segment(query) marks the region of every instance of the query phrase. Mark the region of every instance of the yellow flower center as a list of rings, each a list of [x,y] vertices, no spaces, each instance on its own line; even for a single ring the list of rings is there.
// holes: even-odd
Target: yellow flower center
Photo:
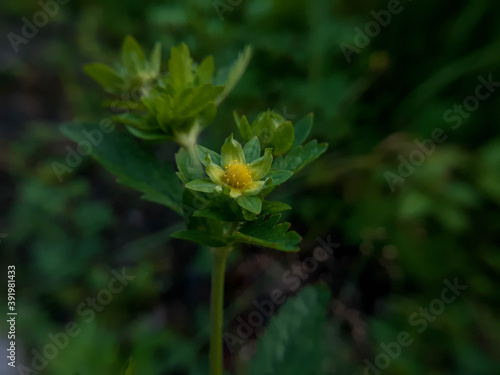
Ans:
[[[249,163],[246,166],[242,163],[234,159],[234,163],[231,163],[225,167],[224,181],[225,181],[227,185],[236,188],[243,188],[252,181],[251,173],[248,168]]]

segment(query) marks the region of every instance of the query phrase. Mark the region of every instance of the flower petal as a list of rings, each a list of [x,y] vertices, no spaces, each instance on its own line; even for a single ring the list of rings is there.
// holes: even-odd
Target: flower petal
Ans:
[[[224,170],[220,167],[215,164],[211,161],[207,164],[206,168],[206,172],[207,174],[213,182],[219,185],[222,185],[223,183]]]
[[[252,180],[257,181],[264,177],[269,171],[273,160],[272,153],[272,148],[266,148],[263,156],[250,163],[249,167],[248,167],[250,171],[252,176]]]
[[[263,181],[255,181],[245,186],[245,188],[243,190],[243,194],[248,195],[255,195],[259,193],[262,189],[264,185],[265,182]]]
[[[223,167],[227,166],[232,163],[239,163],[246,164],[246,162],[242,147],[240,143],[233,139],[232,133],[226,140],[224,144],[221,149],[221,158],[222,156],[221,166]]]
[[[231,187],[229,195],[233,198],[236,198],[242,195],[242,193],[240,189],[232,188]]]

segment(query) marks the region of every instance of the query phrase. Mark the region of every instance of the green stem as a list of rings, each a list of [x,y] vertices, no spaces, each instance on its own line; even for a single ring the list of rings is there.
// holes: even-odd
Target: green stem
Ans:
[[[213,261],[211,295],[210,348],[210,375],[223,375],[223,311],[224,289],[224,282],[227,257],[232,249],[231,247],[212,248]]]

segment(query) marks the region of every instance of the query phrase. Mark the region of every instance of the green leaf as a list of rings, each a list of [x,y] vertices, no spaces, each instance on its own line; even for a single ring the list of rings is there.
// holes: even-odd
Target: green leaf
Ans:
[[[183,188],[172,167],[159,161],[153,152],[141,146],[133,136],[125,132],[114,131],[110,133],[108,128],[105,133],[97,126],[86,123],[73,123],[63,126],[62,131],[66,136],[76,142],[88,142],[91,136],[94,140],[91,155],[109,171],[117,177],[118,181],[143,193],[143,198],[166,206],[181,214],[182,196]]]
[[[189,87],[193,83],[194,77],[192,67],[192,60],[189,49],[186,44],[182,43],[179,46],[171,48],[171,54],[170,59],[168,63],[169,67],[170,81],[173,88],[179,92]]]
[[[296,146],[283,158],[276,159],[276,161],[273,165],[273,169],[280,169],[289,170],[294,172],[298,172],[308,164],[316,159],[327,150],[328,146],[326,143],[318,144],[316,140],[308,142],[305,146]]]
[[[294,130],[295,138],[292,146],[297,146],[303,144],[307,139],[311,131],[313,124],[314,118],[314,114],[310,113],[304,117],[294,125]]]
[[[219,105],[227,96],[234,88],[241,78],[245,71],[250,61],[252,54],[252,49],[250,46],[246,46],[243,52],[240,52],[237,59],[229,70],[226,81],[224,90],[216,100],[214,104]]]
[[[185,230],[183,231],[174,232],[171,237],[179,239],[187,240],[192,241],[198,243],[202,245],[213,247],[221,247],[227,245],[222,240],[210,234],[209,232],[201,230]]]
[[[243,148],[243,150],[245,157],[247,163],[250,163],[260,157],[260,152],[261,150],[260,143],[257,137],[254,137],[248,141]]]
[[[159,130],[158,125],[154,117],[146,115],[133,113],[122,113],[112,117],[112,121],[122,123],[126,125],[132,126],[139,129],[146,130],[150,131]]]
[[[272,179],[272,186],[276,186],[281,184],[287,180],[293,175],[293,171],[283,170],[279,170],[277,171],[272,171],[268,173],[267,177],[271,177]]]
[[[201,192],[210,193],[214,193],[216,190],[217,185],[214,183],[209,179],[198,179],[185,184],[185,187],[192,190]]]
[[[205,218],[218,220],[226,222],[234,222],[235,220],[235,215],[229,213],[220,209],[220,208],[213,206],[205,208],[197,210],[193,213],[194,218],[195,217],[201,217]]]
[[[117,92],[121,91],[124,85],[124,81],[121,77],[117,72],[107,65],[100,63],[92,63],[84,66],[84,71],[92,78],[104,88],[110,91]]]
[[[191,181],[203,178],[204,176],[204,172],[201,164],[197,160],[193,161],[187,150],[182,148],[175,154],[175,158],[178,170],[179,170],[178,175],[182,182],[185,184]]]
[[[211,83],[214,72],[214,60],[212,56],[209,56],[204,59],[196,70],[195,78],[196,80],[196,84],[198,85],[202,85],[207,83]]]
[[[265,336],[258,341],[257,354],[249,366],[248,375],[284,375],[295,374],[299,368],[302,375],[319,375],[325,373],[323,366],[326,350],[324,336],[327,309],[330,297],[328,289],[322,286],[307,286],[299,292],[297,296],[289,299],[281,308],[278,314],[272,317],[266,329]]]
[[[253,133],[246,116],[243,115],[240,120],[236,111],[233,111],[233,116],[238,129],[241,136],[243,140],[248,142],[252,139],[253,135]]]
[[[156,75],[154,76],[160,76],[161,62],[162,45],[160,42],[156,42],[151,53],[150,60],[150,67],[151,71]]]
[[[122,49],[122,62],[127,71],[131,74],[134,75],[144,70],[146,66],[147,62],[143,50],[135,38],[131,36],[127,36],[124,41]]]
[[[173,136],[163,133],[165,132],[143,130],[132,126],[126,125],[127,130],[133,135],[138,138],[146,140],[155,141],[169,141],[173,140]]]
[[[299,251],[298,244],[301,240],[301,238],[295,231],[288,231],[290,224],[288,223],[278,223],[282,215],[276,214],[277,215],[272,215],[265,221],[265,215],[261,215],[257,220],[242,225],[237,231],[233,232],[232,237],[235,241],[239,242],[252,244],[284,251]]]
[[[281,202],[276,202],[264,201],[262,207],[261,215],[269,215],[279,213],[286,210],[290,210],[291,208],[288,204]]]
[[[210,156],[211,161],[215,164],[221,166],[221,156],[217,153],[205,147],[200,145],[196,145],[196,152],[198,157],[201,162],[205,167],[207,166],[209,162],[206,158],[207,154],[207,152]]]
[[[239,205],[243,208],[255,214],[259,214],[261,211],[262,206],[262,202],[260,198],[256,196],[251,196],[241,195],[243,196],[239,196],[236,200],[238,204]]]

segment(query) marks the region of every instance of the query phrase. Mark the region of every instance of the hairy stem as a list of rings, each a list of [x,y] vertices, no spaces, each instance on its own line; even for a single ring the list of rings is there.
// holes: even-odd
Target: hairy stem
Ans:
[[[224,285],[225,273],[227,257],[232,249],[231,247],[212,248],[213,261],[211,295],[211,310],[210,333],[210,375],[223,375],[223,311]]]

